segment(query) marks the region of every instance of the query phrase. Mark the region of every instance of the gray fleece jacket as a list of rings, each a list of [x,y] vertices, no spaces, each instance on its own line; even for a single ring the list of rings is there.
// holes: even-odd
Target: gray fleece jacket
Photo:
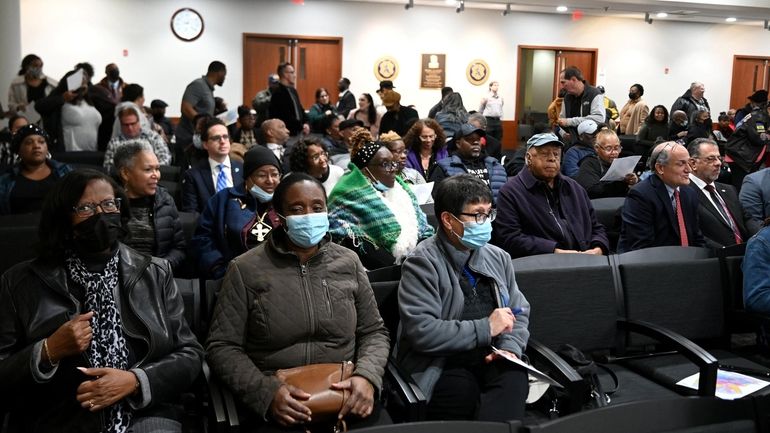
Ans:
[[[475,251],[461,250],[452,245],[443,231],[439,230],[437,234],[419,244],[411,256],[407,258],[402,267],[402,276],[398,293],[400,318],[399,337],[395,353],[400,366],[410,374],[430,401],[433,389],[442,372],[446,357],[452,354],[477,348],[494,346],[521,356],[526,346],[529,336],[528,326],[529,304],[523,294],[518,290],[510,257],[504,250],[489,244]],[[507,294],[508,306],[523,308],[523,313],[517,314],[513,331],[491,338],[488,318],[460,321],[464,305],[464,297],[460,284],[460,276],[466,261],[472,271],[492,279],[501,294]]]

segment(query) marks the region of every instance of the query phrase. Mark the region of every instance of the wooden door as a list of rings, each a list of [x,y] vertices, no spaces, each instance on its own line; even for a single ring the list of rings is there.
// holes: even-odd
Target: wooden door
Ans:
[[[309,109],[315,102],[315,91],[320,87],[326,88],[333,104],[337,104],[339,92],[337,88],[337,83],[342,76],[341,66],[342,62],[342,48],[341,39],[299,39],[295,50],[296,58],[294,62],[297,74],[297,89],[304,108]]]
[[[557,49],[554,76],[554,90],[553,97],[555,99],[560,89],[559,76],[561,71],[571,66],[577,66],[582,72],[587,84],[594,86],[596,85],[597,50],[563,49]]]
[[[267,76],[275,72],[280,62],[289,62],[294,65],[297,75],[296,87],[303,107],[308,110],[315,102],[315,90],[319,87],[326,87],[335,103],[338,92],[336,84],[341,76],[342,52],[342,39],[331,37],[315,37],[284,35],[243,34],[243,104],[249,105],[257,92],[267,87]]]
[[[747,98],[757,90],[762,89],[768,89],[768,85],[770,80],[770,59],[762,57],[746,56],[738,56],[734,56],[731,90],[730,108],[739,108],[745,106],[748,102]]]

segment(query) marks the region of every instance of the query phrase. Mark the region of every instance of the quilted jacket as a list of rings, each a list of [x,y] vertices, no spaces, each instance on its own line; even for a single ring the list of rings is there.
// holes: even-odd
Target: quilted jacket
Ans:
[[[363,266],[354,252],[323,239],[318,253],[302,265],[294,253],[286,249],[286,236],[282,230],[273,230],[265,242],[234,259],[228,267],[215,309],[207,343],[207,358],[213,371],[249,409],[259,415],[266,415],[273,398],[282,383],[273,376],[274,370],[318,363],[351,361],[355,363],[354,374],[365,378],[379,391],[389,351],[389,337],[379,314],[374,296]]]

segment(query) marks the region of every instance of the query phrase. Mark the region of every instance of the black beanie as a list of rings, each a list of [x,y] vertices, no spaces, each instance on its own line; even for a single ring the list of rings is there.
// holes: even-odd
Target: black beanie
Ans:
[[[282,172],[281,165],[273,152],[273,151],[262,145],[256,145],[250,149],[244,154],[243,163],[244,172],[243,174],[244,178],[249,177],[256,170],[265,165],[272,165],[276,167],[281,174]]]
[[[33,124],[29,124],[22,127],[13,135],[11,143],[11,149],[14,154],[18,154],[21,145],[25,138],[31,135],[39,135],[45,138],[47,145],[49,140],[48,134],[41,128]]]

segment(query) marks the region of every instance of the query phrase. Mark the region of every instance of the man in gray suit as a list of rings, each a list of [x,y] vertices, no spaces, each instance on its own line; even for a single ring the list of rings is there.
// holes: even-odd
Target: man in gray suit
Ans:
[[[766,168],[745,176],[743,181],[739,196],[740,202],[746,214],[754,224],[761,225],[765,219],[770,218],[770,168]]]

